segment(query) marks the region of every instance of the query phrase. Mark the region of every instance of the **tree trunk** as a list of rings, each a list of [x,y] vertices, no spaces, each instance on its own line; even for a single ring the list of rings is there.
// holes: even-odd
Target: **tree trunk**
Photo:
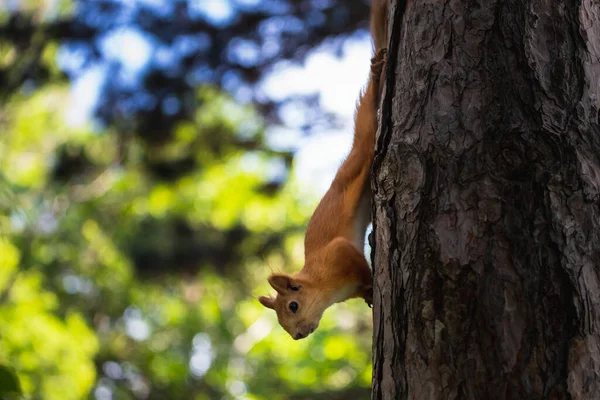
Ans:
[[[373,399],[600,399],[600,6],[598,0],[444,0],[390,0],[390,40],[385,91],[374,168],[374,312]]]

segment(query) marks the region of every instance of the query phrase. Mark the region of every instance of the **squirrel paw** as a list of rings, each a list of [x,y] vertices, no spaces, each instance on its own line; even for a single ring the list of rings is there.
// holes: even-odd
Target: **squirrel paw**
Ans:
[[[373,302],[373,289],[372,285],[368,285],[370,286],[365,286],[363,290],[363,297],[369,308],[372,308]]]
[[[385,65],[387,61],[387,48],[382,48],[377,52],[371,60],[371,74],[378,79],[380,77]]]
[[[385,67],[387,60],[387,49],[382,47],[375,55],[371,60],[371,79],[374,84],[372,87],[376,90],[377,95],[376,98],[376,102],[379,103],[379,97],[382,92],[382,84],[380,84],[384,81]]]

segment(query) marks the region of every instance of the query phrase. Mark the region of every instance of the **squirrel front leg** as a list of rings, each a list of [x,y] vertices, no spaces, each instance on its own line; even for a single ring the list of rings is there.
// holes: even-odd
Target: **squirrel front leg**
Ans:
[[[372,164],[374,152],[374,141],[377,128],[377,118],[376,116],[381,94],[381,79],[387,59],[387,49],[381,48],[371,60],[371,73],[368,87],[362,98],[357,111],[356,124],[356,136],[363,134],[367,141],[365,145],[369,146],[373,149],[366,161],[370,172],[370,165]],[[372,307],[372,297],[373,293],[372,276],[372,272],[364,256],[361,251],[362,262],[360,262],[354,267],[359,269],[357,276],[359,277],[360,285],[357,292],[354,297],[359,297],[363,298],[369,307]],[[363,196],[371,196],[368,179],[364,179]],[[370,213],[370,210],[365,211]]]

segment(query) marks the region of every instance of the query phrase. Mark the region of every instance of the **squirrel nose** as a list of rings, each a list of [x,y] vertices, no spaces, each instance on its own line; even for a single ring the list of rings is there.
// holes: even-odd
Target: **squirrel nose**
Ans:
[[[295,340],[297,340],[301,339],[305,337],[305,335],[303,335],[303,334],[299,332],[300,333],[297,333],[294,337]]]

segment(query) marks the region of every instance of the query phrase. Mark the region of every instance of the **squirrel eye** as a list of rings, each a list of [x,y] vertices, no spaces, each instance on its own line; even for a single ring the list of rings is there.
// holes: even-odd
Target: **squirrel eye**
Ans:
[[[297,302],[293,301],[291,302],[290,302],[289,306],[290,310],[294,313],[296,313],[297,309],[298,309],[298,305]]]

